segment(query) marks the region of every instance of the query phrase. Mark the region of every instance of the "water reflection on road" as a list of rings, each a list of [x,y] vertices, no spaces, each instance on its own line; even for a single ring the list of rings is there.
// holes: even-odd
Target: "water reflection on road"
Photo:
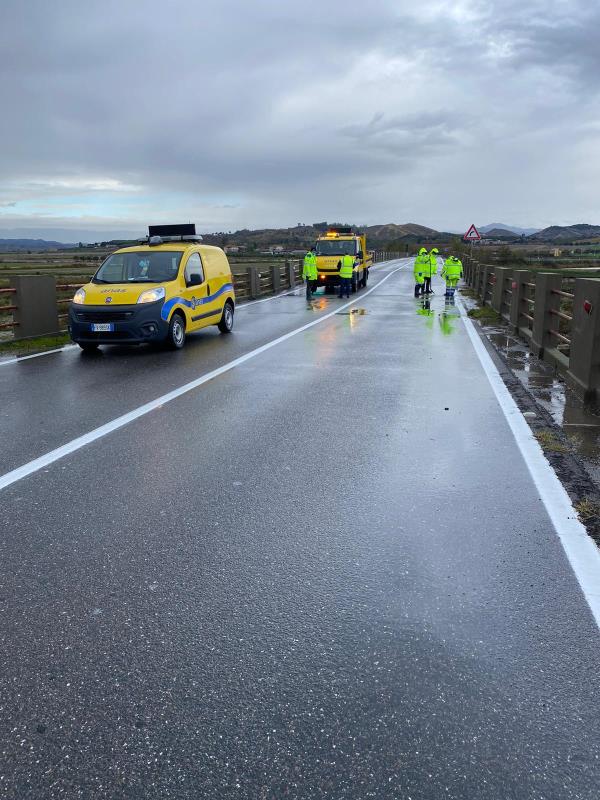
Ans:
[[[417,314],[427,319],[427,327],[433,330],[434,324],[434,318],[437,316],[441,333],[445,336],[449,336],[455,331],[460,317],[460,313],[453,303],[447,302],[440,302],[441,298],[435,302],[428,298],[423,298],[418,301],[416,309]]]
[[[486,330],[487,336],[502,353],[509,367],[540,404],[544,408],[551,414],[555,422],[561,426],[572,441],[581,455],[596,465],[596,469],[600,472],[600,417],[584,404],[559,377],[553,367],[539,359],[530,352],[527,344],[504,328],[490,328]]]

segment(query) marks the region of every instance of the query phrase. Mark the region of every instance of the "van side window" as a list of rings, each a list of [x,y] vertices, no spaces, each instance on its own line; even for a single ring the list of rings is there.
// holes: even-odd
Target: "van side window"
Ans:
[[[204,273],[201,258],[198,253],[192,253],[189,258],[185,270],[185,281],[187,286],[194,285],[198,285],[204,283]]]

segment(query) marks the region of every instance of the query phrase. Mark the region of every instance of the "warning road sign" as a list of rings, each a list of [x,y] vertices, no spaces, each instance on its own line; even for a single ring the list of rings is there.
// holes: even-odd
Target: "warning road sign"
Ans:
[[[466,241],[480,241],[481,237],[477,229],[473,223],[463,238]]]

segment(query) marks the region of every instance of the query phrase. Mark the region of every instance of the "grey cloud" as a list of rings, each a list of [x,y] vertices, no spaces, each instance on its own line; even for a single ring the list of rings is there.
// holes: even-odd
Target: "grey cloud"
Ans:
[[[399,159],[412,157],[428,150],[437,149],[453,145],[457,142],[456,123],[452,123],[450,114],[443,111],[434,113],[430,112],[417,115],[386,117],[385,112],[377,112],[367,124],[354,124],[341,128],[342,133],[364,147],[385,152]]]
[[[31,17],[31,8],[15,7],[15,24],[25,41],[5,29],[5,56],[13,66],[16,79],[6,88],[5,104],[18,110],[7,133],[9,147],[4,149],[3,174],[21,176],[24,168],[34,175],[50,164],[60,174],[79,170],[115,171],[127,180],[142,175],[154,183],[164,173],[184,186],[192,182],[192,172],[210,186],[225,181],[231,188],[245,174],[248,157],[255,159],[259,177],[268,172],[271,161],[277,170],[281,161],[280,152],[294,146],[288,132],[279,130],[282,126],[280,105],[299,84],[309,87],[325,69],[333,77],[345,72],[348,53],[375,30],[365,29],[363,16],[346,10],[336,25],[340,38],[331,39],[327,25],[315,26],[313,12],[320,6],[311,2],[292,20],[283,11],[274,13],[272,4],[145,4],[146,17],[127,13],[127,6],[62,3],[62,14],[40,2],[35,15],[46,34],[34,43],[29,38],[23,16]],[[270,13],[268,30],[260,6]],[[187,25],[173,24],[179,13]],[[288,133],[284,148],[278,136]]]
[[[581,95],[594,96],[597,90],[598,53],[593,41],[600,13],[582,2],[489,0],[447,4],[424,0],[416,7],[409,1],[373,0],[368,9],[338,0],[324,4],[309,0],[300,5],[224,0],[129,3],[93,0],[85,3],[5,0],[0,38],[1,67],[12,76],[0,86],[0,104],[9,111],[0,133],[0,202],[32,201],[53,196],[105,195],[107,205],[116,202],[109,189],[60,189],[51,180],[114,181],[135,187],[140,196],[183,193],[235,223],[252,225],[321,218],[395,219],[401,213],[428,224],[449,214],[468,214],[484,185],[470,167],[479,158],[496,178],[494,218],[517,212],[509,179],[517,175],[547,196],[539,155],[554,159],[566,180],[578,170],[576,159],[589,158],[582,143],[593,128],[594,108],[580,108]],[[443,196],[433,197],[424,179],[454,182],[460,176],[466,197],[449,211]],[[399,205],[397,185],[414,181],[410,205]],[[568,118],[573,156],[561,152]],[[533,211],[523,206],[521,224],[536,224]],[[579,115],[574,123],[569,113],[579,103]],[[440,227],[460,224],[449,218]],[[107,210],[112,225],[119,217]],[[82,207],[82,216],[98,213]]]
[[[498,0],[489,5],[490,13],[483,27],[486,55],[497,56],[500,68],[503,64],[512,69],[523,70],[540,67],[557,79],[569,79],[574,90],[594,94],[598,92],[597,80],[600,72],[600,50],[597,39],[600,26],[600,6],[587,0],[552,0],[548,1],[536,0],[525,4],[511,0]],[[506,53],[502,57],[493,46],[499,42],[505,45]]]

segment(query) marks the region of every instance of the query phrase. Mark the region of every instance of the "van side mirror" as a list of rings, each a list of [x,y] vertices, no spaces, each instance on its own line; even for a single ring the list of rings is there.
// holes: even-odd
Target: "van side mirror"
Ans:
[[[358,254],[358,258],[362,260],[364,257],[363,251],[361,250],[359,250]]]

